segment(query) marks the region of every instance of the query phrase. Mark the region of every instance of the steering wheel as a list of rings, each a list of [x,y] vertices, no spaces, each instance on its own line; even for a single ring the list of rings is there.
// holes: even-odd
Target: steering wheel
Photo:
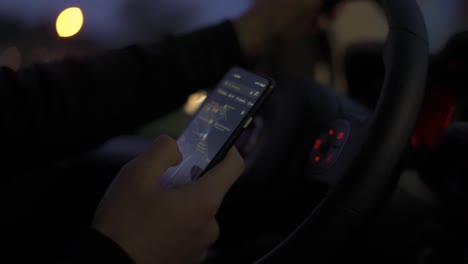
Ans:
[[[281,83],[270,103],[269,111],[263,113],[263,133],[257,138],[256,145],[246,157],[246,173],[239,181],[255,178],[259,184],[253,184],[261,196],[262,182],[277,180],[279,184],[311,177],[324,179],[332,185],[319,203],[288,236],[255,263],[297,263],[293,260],[303,263],[314,263],[333,262],[343,256],[345,251],[367,221],[371,219],[382,205],[390,196],[399,178],[393,171],[397,166],[407,145],[423,99],[428,65],[428,39],[423,17],[415,0],[378,0],[388,19],[390,29],[383,57],[386,71],[383,87],[376,109],[371,113],[338,96],[333,90],[315,85],[307,81],[290,81]],[[288,175],[278,179],[268,178],[275,174]]]

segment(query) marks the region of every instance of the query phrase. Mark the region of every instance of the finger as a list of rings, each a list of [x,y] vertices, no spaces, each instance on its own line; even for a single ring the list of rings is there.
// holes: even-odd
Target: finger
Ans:
[[[131,162],[130,168],[137,171],[136,173],[150,180],[159,180],[160,176],[169,168],[178,164],[182,161],[182,156],[180,152],[176,141],[170,137],[165,135],[161,135],[153,143],[150,148],[137,158]]]
[[[189,260],[188,259],[188,263],[193,264],[197,264],[204,263],[206,260],[208,256],[208,252],[206,250],[202,252],[197,254],[194,256]]]
[[[219,225],[218,224],[215,218],[213,217],[206,226],[206,227],[200,230],[200,233],[196,234],[196,236],[200,239],[199,242],[199,246],[194,255],[197,256],[196,260],[202,260],[202,261],[206,259],[207,253],[209,250],[218,239],[220,231]],[[201,251],[204,254],[200,254]]]
[[[219,204],[223,199],[225,195],[242,173],[244,170],[244,161],[236,148],[232,148],[227,154],[223,160],[215,166],[196,182],[186,188],[189,188],[193,193],[201,203],[213,204],[211,203]]]
[[[219,238],[220,230],[219,224],[217,222],[215,218],[213,218],[209,223],[207,226],[204,236],[205,237],[205,241],[204,245],[206,249],[210,248],[218,239]]]

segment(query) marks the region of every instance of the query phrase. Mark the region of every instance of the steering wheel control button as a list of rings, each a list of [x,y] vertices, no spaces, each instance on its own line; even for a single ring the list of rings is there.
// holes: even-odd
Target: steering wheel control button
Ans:
[[[322,146],[323,141],[321,139],[317,139],[314,144],[314,150],[320,150],[320,149]]]
[[[249,118],[245,124],[244,125],[244,129],[245,129],[252,123],[253,119],[253,117],[249,117]]]
[[[340,154],[341,153],[341,149],[339,148],[332,147],[328,152],[326,155],[326,163],[331,165],[332,164],[336,161]]]
[[[344,139],[345,135],[345,132],[340,132],[340,134],[339,132],[336,138],[336,139],[340,141]]]
[[[337,119],[326,126],[324,130],[320,134],[319,138],[315,140],[311,153],[310,160],[310,166],[313,172],[321,172],[330,168],[338,159],[348,139],[350,132],[351,128],[350,124],[347,120],[343,119]]]

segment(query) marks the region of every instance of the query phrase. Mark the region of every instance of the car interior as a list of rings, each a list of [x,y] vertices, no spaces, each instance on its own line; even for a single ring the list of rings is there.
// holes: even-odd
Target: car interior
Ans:
[[[277,42],[273,51],[255,60],[253,70],[271,77],[279,82],[276,91],[235,144],[246,161],[246,171],[229,192],[217,217],[221,228],[220,238],[210,251],[206,263],[342,263],[346,262],[373,263],[468,263],[466,225],[468,218],[467,181],[468,169],[464,147],[468,146],[467,93],[464,89],[468,81],[468,32],[461,21],[434,49],[435,35],[428,1],[404,0],[380,0],[375,2],[365,1],[370,16],[378,14],[386,30],[377,27],[380,37],[364,38],[344,46],[343,37],[352,33],[334,28],[287,42]],[[92,152],[79,155],[20,178],[5,188],[5,193],[11,196],[11,215],[5,228],[15,229],[9,240],[18,261],[31,256],[49,256],[72,241],[90,223],[97,205],[107,187],[122,166],[147,148],[154,137],[162,133],[177,137],[210,90],[191,95],[181,109],[147,125],[133,135],[126,135],[109,140]],[[433,6],[456,3],[463,5],[463,1],[434,1]],[[349,9],[363,10],[359,4],[349,3]],[[332,7],[340,1],[330,1]]]

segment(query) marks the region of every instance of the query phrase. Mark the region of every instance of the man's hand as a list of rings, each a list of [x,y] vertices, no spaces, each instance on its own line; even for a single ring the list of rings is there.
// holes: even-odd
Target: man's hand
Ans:
[[[125,166],[109,188],[97,210],[93,223],[93,227],[116,242],[138,263],[197,263],[203,261],[207,249],[214,243],[218,236],[219,230],[215,217],[226,193],[241,174],[244,168],[243,160],[236,149],[232,149],[223,160],[203,177],[191,185],[181,188],[170,190],[163,190],[160,185],[160,177],[169,167],[177,165],[182,159],[176,141],[166,136],[162,136],[157,139],[151,149]]]

